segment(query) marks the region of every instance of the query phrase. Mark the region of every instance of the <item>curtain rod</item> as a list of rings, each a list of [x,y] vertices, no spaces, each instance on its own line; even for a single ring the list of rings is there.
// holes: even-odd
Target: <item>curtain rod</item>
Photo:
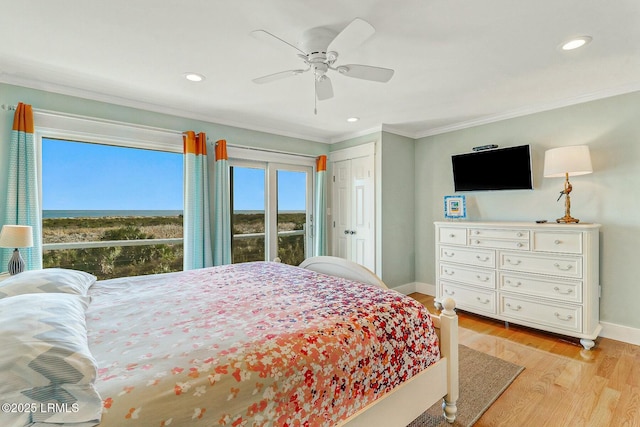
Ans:
[[[254,151],[270,153],[279,154],[295,155],[295,156],[312,158],[316,158],[320,155],[314,155],[283,151],[271,149],[264,148],[260,148],[248,146],[227,143],[227,147],[230,147]]]

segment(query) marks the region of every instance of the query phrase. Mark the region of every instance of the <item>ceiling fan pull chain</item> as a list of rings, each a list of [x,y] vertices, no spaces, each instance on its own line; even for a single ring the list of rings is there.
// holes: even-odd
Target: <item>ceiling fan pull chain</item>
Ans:
[[[314,115],[317,115],[317,82],[314,81]]]

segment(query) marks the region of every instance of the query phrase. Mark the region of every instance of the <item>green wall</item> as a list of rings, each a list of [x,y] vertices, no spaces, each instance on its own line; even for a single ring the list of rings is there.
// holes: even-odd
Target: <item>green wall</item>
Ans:
[[[413,139],[382,131],[380,192],[381,198],[381,257],[383,281],[390,287],[394,287],[415,282],[415,171],[415,143]]]

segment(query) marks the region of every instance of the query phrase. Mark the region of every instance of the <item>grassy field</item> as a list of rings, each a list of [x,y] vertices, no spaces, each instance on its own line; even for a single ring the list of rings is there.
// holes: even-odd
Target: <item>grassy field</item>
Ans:
[[[45,250],[43,256],[44,267],[60,267],[77,269],[89,272],[102,279],[136,275],[152,274],[183,270],[183,244],[155,245],[55,250]],[[183,238],[183,216],[158,216],[156,217],[119,217],[49,218],[43,219],[43,243],[93,242],[123,240]],[[233,262],[265,260],[264,237],[252,237],[250,238],[234,238],[232,244]],[[285,263],[297,265],[304,260],[305,249],[304,245],[305,239],[303,235],[279,237],[279,248],[278,255]],[[233,235],[260,233],[264,233],[264,214],[260,213],[233,214],[232,223]],[[278,231],[302,230],[304,226],[305,213],[285,213],[278,216]]]

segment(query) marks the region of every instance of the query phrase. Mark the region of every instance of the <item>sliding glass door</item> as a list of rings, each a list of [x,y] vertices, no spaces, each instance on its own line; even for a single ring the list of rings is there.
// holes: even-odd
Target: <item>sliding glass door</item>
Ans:
[[[312,167],[277,163],[231,160],[232,237],[233,263],[279,259],[281,262],[297,266],[308,256],[312,246]]]

